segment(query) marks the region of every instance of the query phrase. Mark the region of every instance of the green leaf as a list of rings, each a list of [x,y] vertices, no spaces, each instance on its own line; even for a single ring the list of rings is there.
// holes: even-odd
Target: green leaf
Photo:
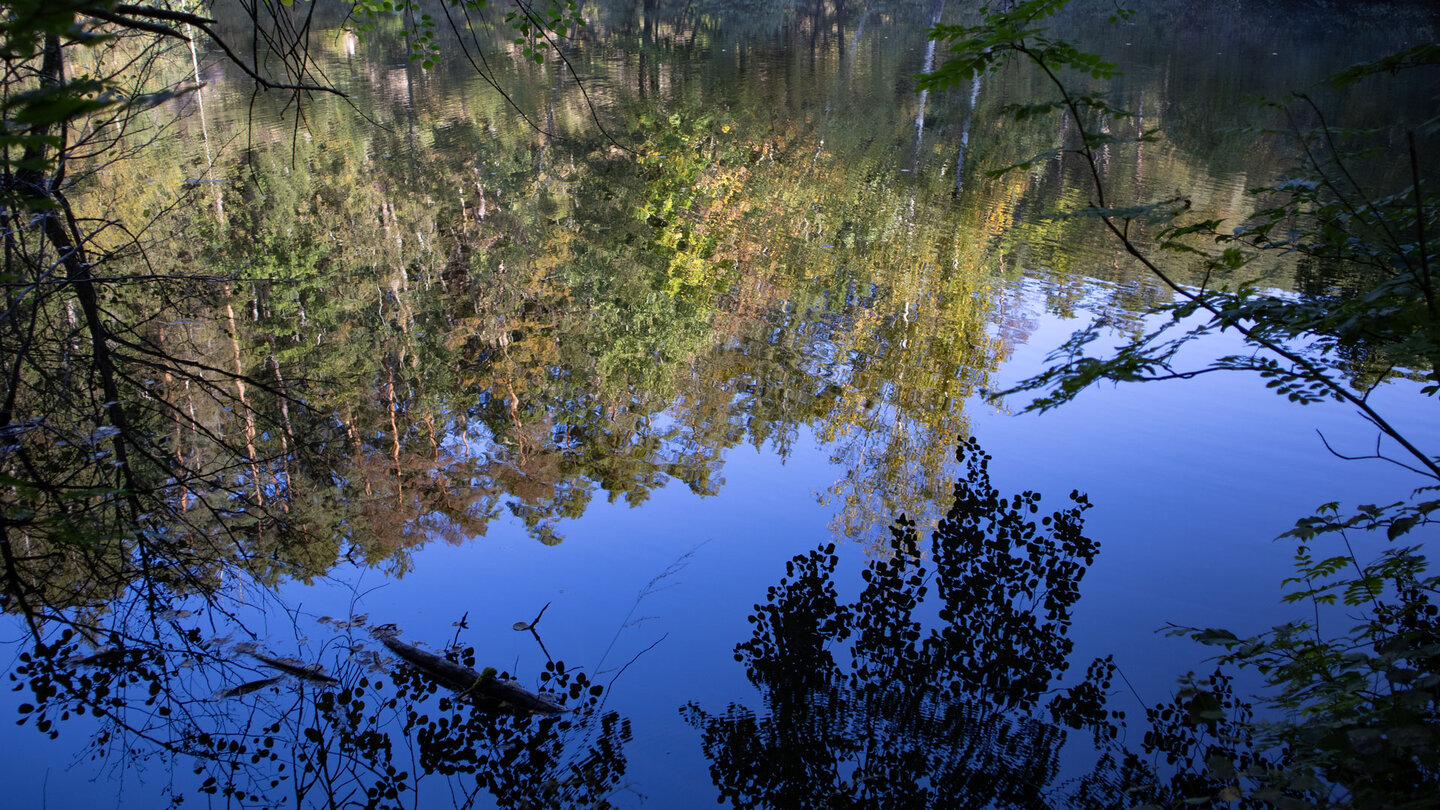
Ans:
[[[1202,644],[1213,646],[1229,646],[1239,642],[1238,637],[1233,633],[1224,629],[1205,629],[1192,634],[1192,638]]]
[[[1394,540],[1410,531],[1417,524],[1419,519],[1415,517],[1400,517],[1391,522],[1387,529],[1387,536],[1389,540]]]

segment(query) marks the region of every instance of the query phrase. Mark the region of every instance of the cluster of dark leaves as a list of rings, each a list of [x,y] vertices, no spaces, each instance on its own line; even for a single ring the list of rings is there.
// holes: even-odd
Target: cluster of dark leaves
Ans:
[[[928,566],[914,524],[902,517],[892,528],[889,555],[866,565],[859,599],[844,602],[834,579],[839,559],[832,544],[795,558],[751,618],[754,636],[736,647],[736,657],[765,696],[765,714],[737,705],[718,715],[691,704],[685,716],[700,729],[720,798],[736,807],[1039,806],[1054,786],[1065,727],[1090,729],[1098,739],[1114,739],[1118,715],[1105,708],[1114,662],[1096,660],[1083,682],[1052,692],[1052,683],[1066,670],[1071,646],[1068,634],[1079,582],[1098,548],[1082,531],[1087,499],[1073,492],[1070,506],[1041,516],[1036,492],[1002,498],[988,480],[988,457],[972,439],[956,452],[967,472],[955,486],[953,506],[933,534]],[[926,600],[934,587],[939,605]]]
[[[28,689],[32,697],[19,707],[19,722],[56,738],[67,723],[89,717],[87,754],[120,770],[149,759],[192,762],[192,778],[176,778],[164,789],[177,804],[190,794],[220,796],[240,807],[337,804],[371,808],[409,807],[429,776],[447,782],[461,805],[483,796],[498,807],[607,807],[626,770],[624,748],[631,736],[628,720],[603,708],[604,687],[562,661],[549,662],[540,677],[550,696],[568,709],[561,715],[538,715],[477,702],[443,688],[419,670],[398,664],[386,673],[373,650],[349,657],[335,679],[323,674],[270,676],[213,692],[213,682],[249,678],[250,665],[216,645],[201,645],[196,631],[188,652],[119,635],[98,649],[73,629],[22,654],[10,676],[17,690]],[[446,657],[473,667],[474,648],[450,648]]]

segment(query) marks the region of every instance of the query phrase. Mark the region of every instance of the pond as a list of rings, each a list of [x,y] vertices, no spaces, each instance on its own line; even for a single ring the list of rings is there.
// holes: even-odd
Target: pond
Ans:
[[[1302,610],[1279,599],[1295,547],[1273,539],[1325,502],[1393,502],[1424,481],[1397,466],[1338,458],[1370,452],[1376,431],[1339,403],[1297,407],[1245,374],[1097,389],[1054,411],[1026,414],[1027,393],[999,394],[1044,369],[1071,332],[1103,316],[1105,346],[1154,326],[1171,293],[1088,219],[1060,215],[1089,199],[1084,165],[1065,153],[995,176],[1065,138],[1068,120],[1005,113],[1044,94],[1041,77],[1016,65],[950,90],[919,91],[915,77],[947,59],[925,35],[932,22],[973,20],[969,5],[940,0],[772,3],[585,2],[586,27],[540,65],[509,43],[503,22],[457,40],[441,27],[438,63],[411,61],[399,14],[356,38],[338,7],[316,6],[309,48],[319,71],[348,97],[260,95],[219,50],[173,48],[145,65],[158,79],[204,83],[130,121],[122,158],[77,180],[78,216],[130,224],[96,231],[91,248],[118,275],[165,274],[163,282],[103,289],[117,392],[72,369],[78,304],[58,293],[36,307],[53,324],[26,407],[49,415],[4,452],[10,515],[42,515],[7,536],[6,636],[7,794],[15,807],[298,806],[1068,806],[1120,784],[1102,755],[1140,744],[1145,707],[1171,700],[1184,673],[1212,671],[1211,649],[1157,632],[1170,624],[1258,632]],[[1137,115],[1104,122],[1120,136],[1158,129],[1158,140],[1104,146],[1099,164],[1117,205],[1182,195],[1196,211],[1239,222],[1260,205],[1246,190],[1278,178],[1299,159],[1275,111],[1239,103],[1248,94],[1275,97],[1407,44],[1362,13],[1326,15],[1309,6],[1156,3],[1114,26],[1095,2],[1056,18],[1058,30],[1119,61],[1124,76],[1104,86]],[[1419,88],[1316,93],[1327,110],[1356,127],[1381,124],[1396,106],[1426,107]],[[1440,441],[1418,382],[1398,380],[1373,394],[1423,447]],[[1304,267],[1281,262],[1256,272],[1261,286],[1290,290],[1315,281]],[[1185,355],[1196,363],[1246,348],[1224,332]],[[219,30],[248,46],[244,13],[221,5]],[[110,408],[122,406],[136,439],[115,440]],[[1416,36],[1434,31],[1431,13],[1404,7]]]

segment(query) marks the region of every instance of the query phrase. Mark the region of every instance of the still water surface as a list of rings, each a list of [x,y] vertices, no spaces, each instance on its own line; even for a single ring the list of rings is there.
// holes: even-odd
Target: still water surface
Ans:
[[[1340,407],[1295,408],[1243,377],[1094,391],[1055,413],[1016,416],[1024,400],[983,398],[1044,368],[1047,352],[1098,313],[1134,330],[1165,293],[1081,221],[1052,216],[1086,198],[1078,168],[1056,160],[994,179],[984,172],[1050,148],[1062,121],[1011,122],[999,108],[1033,97],[1033,77],[1010,70],[945,93],[917,94],[912,76],[938,58],[922,33],[944,2],[746,10],[589,5],[590,28],[570,52],[589,99],[559,66],[503,66],[499,76],[529,125],[457,57],[428,72],[405,61],[403,42],[323,31],[325,69],[356,102],[313,101],[299,130],[202,53],[203,94],[155,116],[178,120],[162,141],[93,182],[91,205],[137,214],[183,199],[150,260],[236,277],[222,298],[200,296],[166,325],[172,345],[279,379],[303,406],[287,412],[256,391],[237,404],[178,389],[162,393],[250,449],[230,459],[176,428],[176,451],[214,472],[166,496],[241,527],[236,559],[203,560],[205,588],[165,579],[162,611],[145,580],[81,602],[131,640],[72,637],[45,651],[8,647],[17,686],[4,708],[27,722],[6,732],[6,773],[15,806],[157,806],[169,797],[222,806],[324,805],[483,806],[797,806],[828,801],[1060,805],[1093,760],[1085,733],[1071,739],[1049,711],[1096,657],[1113,656],[1112,707],[1131,713],[1169,697],[1176,675],[1204,666],[1202,650],[1154,632],[1168,622],[1256,630],[1288,617],[1277,596],[1291,550],[1272,539],[1323,501],[1392,501],[1415,484],[1399,470],[1338,461],[1321,446],[1367,447],[1366,427]],[[1244,189],[1278,175],[1291,157],[1279,141],[1230,135],[1231,127],[1268,123],[1233,103],[1238,91],[1278,93],[1401,43],[1367,28],[1319,37],[1326,21],[1246,17],[1165,2],[1124,29],[1071,27],[1126,63],[1119,94],[1163,140],[1105,156],[1117,200],[1187,193],[1197,209],[1240,218],[1254,205]],[[478,710],[397,661],[379,626],[421,649],[454,649],[477,678],[488,666],[526,686],[571,695],[559,719]],[[974,532],[1033,519],[1005,498],[1038,491],[1041,515],[1070,508],[1076,490],[1093,506],[1035,531],[1054,541],[1025,566],[971,543]],[[928,544],[959,477],[988,512],[952,520],[945,549]],[[1385,393],[1422,443],[1440,435],[1397,385]],[[974,437],[989,455],[990,503],[972,449],[957,463],[957,442]],[[1361,121],[1384,110],[1373,98],[1335,98],[1339,111]],[[915,551],[890,532],[900,514],[918,524]],[[1039,580],[1068,595],[1047,619]],[[986,577],[1002,581],[1005,597],[987,602]],[[1282,266],[1265,283],[1292,283]]]

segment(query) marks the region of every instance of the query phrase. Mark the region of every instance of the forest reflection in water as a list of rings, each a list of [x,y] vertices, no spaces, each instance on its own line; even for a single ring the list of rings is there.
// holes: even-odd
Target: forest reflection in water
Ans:
[[[499,526],[555,546],[614,504],[652,508],[672,483],[687,491],[667,560],[692,546],[691,511],[741,488],[725,478],[743,449],[798,467],[812,438],[828,467],[814,488],[839,551],[797,557],[736,650],[765,707],[722,709],[700,690],[684,710],[723,800],[741,806],[852,802],[916,803],[960,794],[1024,806],[1142,785],[1169,789],[1120,749],[1101,695],[1115,684],[1104,660],[1069,680],[1070,612],[1095,546],[1080,532],[1081,501],[1033,524],[1028,506],[989,489],[979,449],[963,444],[964,477],[952,492],[954,437],[970,435],[981,392],[1045,317],[1102,311],[1129,328],[1166,295],[1050,204],[1075,198],[1074,167],[1058,160],[999,179],[985,173],[1054,140],[1053,122],[1008,123],[999,109],[1033,89],[1003,74],[960,94],[916,94],[903,78],[924,66],[923,24],[938,4],[928,0],[717,15],[703,4],[646,3],[647,15],[604,3],[576,63],[630,152],[600,136],[576,86],[553,68],[512,67],[518,99],[557,136],[542,137],[454,64],[423,72],[394,40],[325,38],[323,57],[372,117],[324,101],[309,107],[303,134],[238,102],[244,88],[216,61],[204,68],[209,113],[174,102],[153,141],[84,185],[81,215],[145,223],[168,238],[129,241],[102,227],[91,243],[111,274],[169,273],[150,285],[96,285],[95,349],[76,345],[77,299],[65,286],[36,287],[33,333],[0,337],[31,360],[5,443],[5,608],[33,646],[13,669],[25,729],[76,740],[110,777],[156,761],[147,781],[176,797],[214,791],[241,804],[409,804],[418,791],[459,805],[582,806],[639,801],[665,742],[633,738],[630,716],[656,709],[648,638],[582,651],[573,636],[597,636],[595,617],[551,612],[523,666],[468,638],[535,616],[534,593],[505,590],[503,613],[469,608],[493,582],[473,578],[405,606],[426,619],[401,637],[448,655],[482,680],[490,666],[568,705],[558,717],[480,707],[395,658],[367,627],[400,618],[349,615],[377,578],[400,583],[423,553],[461,546],[476,567],[504,570],[503,549],[476,541]],[[1171,140],[1105,158],[1125,193],[1185,184],[1208,211],[1244,217],[1246,182],[1276,169],[1276,155],[1204,140],[1215,97],[1173,76],[1196,67],[1142,64],[1124,91]],[[782,527],[804,497],[762,504],[764,481],[727,509]],[[1072,736],[1100,746],[1095,776],[1072,777],[1060,754]],[[848,600],[841,560],[856,547],[871,555],[860,597]],[[734,637],[698,632],[659,643],[726,649]],[[326,599],[300,585],[343,592],[328,619],[301,607]],[[604,535],[616,559],[630,552],[625,526]],[[1201,749],[1161,733],[1155,755]],[[598,582],[630,572],[609,559],[586,576]],[[955,498],[928,557],[921,545]],[[190,54],[161,66],[188,79]],[[732,591],[700,610],[760,596]]]
[[[920,66],[933,2],[869,9],[817,5],[806,14],[720,15],[655,3],[638,19],[600,5],[596,38],[579,63],[638,155],[600,136],[577,86],[552,68],[518,69],[507,77],[556,136],[541,136],[456,64],[395,67],[404,44],[379,36],[356,53],[336,29],[321,54],[369,115],[329,102],[308,108],[304,138],[229,93],[244,90],[215,66],[210,126],[198,109],[86,186],[81,215],[141,221],[178,238],[130,243],[113,227],[94,234],[94,249],[117,275],[162,266],[170,275],[149,286],[99,287],[91,326],[106,357],[82,358],[68,342],[75,303],[61,287],[36,296],[37,333],[13,343],[44,370],[17,393],[16,413],[46,413],[46,429],[15,432],[29,463],[13,468],[30,512],[27,540],[132,534],[226,546],[199,555],[227,556],[232,544],[261,582],[315,578],[343,560],[396,561],[436,537],[459,543],[482,535],[498,520],[519,519],[538,540],[555,544],[598,498],[638,505],[671,479],[704,496],[720,491],[725,452],[748,444],[787,456],[801,432],[816,432],[837,464],[827,492],[835,537],[876,541],[897,513],[930,526],[949,477],[947,447],[971,429],[963,408],[1034,325],[1000,279],[1046,276],[1047,310],[1101,310],[1126,323],[1167,295],[1112,250],[1096,250],[1083,221],[1047,216],[1054,200],[1074,194],[1073,167],[1057,161],[998,179],[985,174],[1054,138],[1050,122],[1016,126],[998,113],[1008,98],[1034,90],[1002,74],[969,94],[921,96],[895,82]],[[1201,178],[1195,204],[1217,214],[1245,216],[1244,179],[1208,170],[1224,154],[1164,144],[1106,157],[1125,193]],[[1147,125],[1165,126],[1197,101],[1142,70],[1125,94],[1150,99]],[[125,564],[118,556],[61,562],[41,551],[48,573],[83,590],[84,569]],[[953,172],[956,144],[966,143],[970,180],[957,195]],[[1069,270],[1082,259],[1117,283],[1099,286]],[[743,28],[763,22],[768,32],[733,53],[714,44],[746,40]],[[104,408],[83,394],[103,389]],[[185,76],[189,59],[165,66]]]
[[[1001,493],[989,481],[989,457],[972,438],[956,450],[964,471],[927,550],[914,523],[901,517],[891,528],[888,547],[864,566],[859,597],[848,602],[834,543],[794,558],[751,616],[754,634],[734,649],[764,703],[763,712],[733,705],[720,714],[694,703],[679,710],[698,731],[720,801],[736,807],[1106,807],[1143,799],[1160,805],[1224,785],[1196,783],[1206,756],[1222,750],[1239,761],[1257,761],[1233,721],[1246,711],[1217,675],[1198,704],[1194,691],[1149,711],[1143,745],[1128,751],[1123,712],[1107,706],[1117,671],[1110,656],[1090,662],[1083,676],[1072,677],[1071,614],[1100,545],[1085,534],[1086,496],[1072,491],[1068,504],[1050,511],[1039,492]],[[436,645],[443,658],[398,640],[399,630],[363,615],[340,619],[290,613],[305,660],[269,653],[270,640],[250,635],[234,605],[217,597],[160,612],[139,597],[113,605],[133,620],[99,638],[79,620],[23,654],[12,675],[28,693],[20,722],[52,737],[89,734],[83,750],[106,768],[159,760],[171,775],[163,792],[176,804],[192,794],[224,796],[242,806],[403,806],[605,807],[643,789],[626,779],[631,720],[607,705],[608,693],[631,666],[644,669],[644,655],[590,669],[549,657],[541,671],[527,675],[538,694],[484,663],[484,654],[462,641],[474,619],[461,615],[450,643]],[[538,619],[514,625],[541,645],[545,625]],[[1197,728],[1175,721],[1197,711],[1214,711]],[[1095,754],[1075,754],[1071,734]],[[235,632],[214,636],[217,622]]]

